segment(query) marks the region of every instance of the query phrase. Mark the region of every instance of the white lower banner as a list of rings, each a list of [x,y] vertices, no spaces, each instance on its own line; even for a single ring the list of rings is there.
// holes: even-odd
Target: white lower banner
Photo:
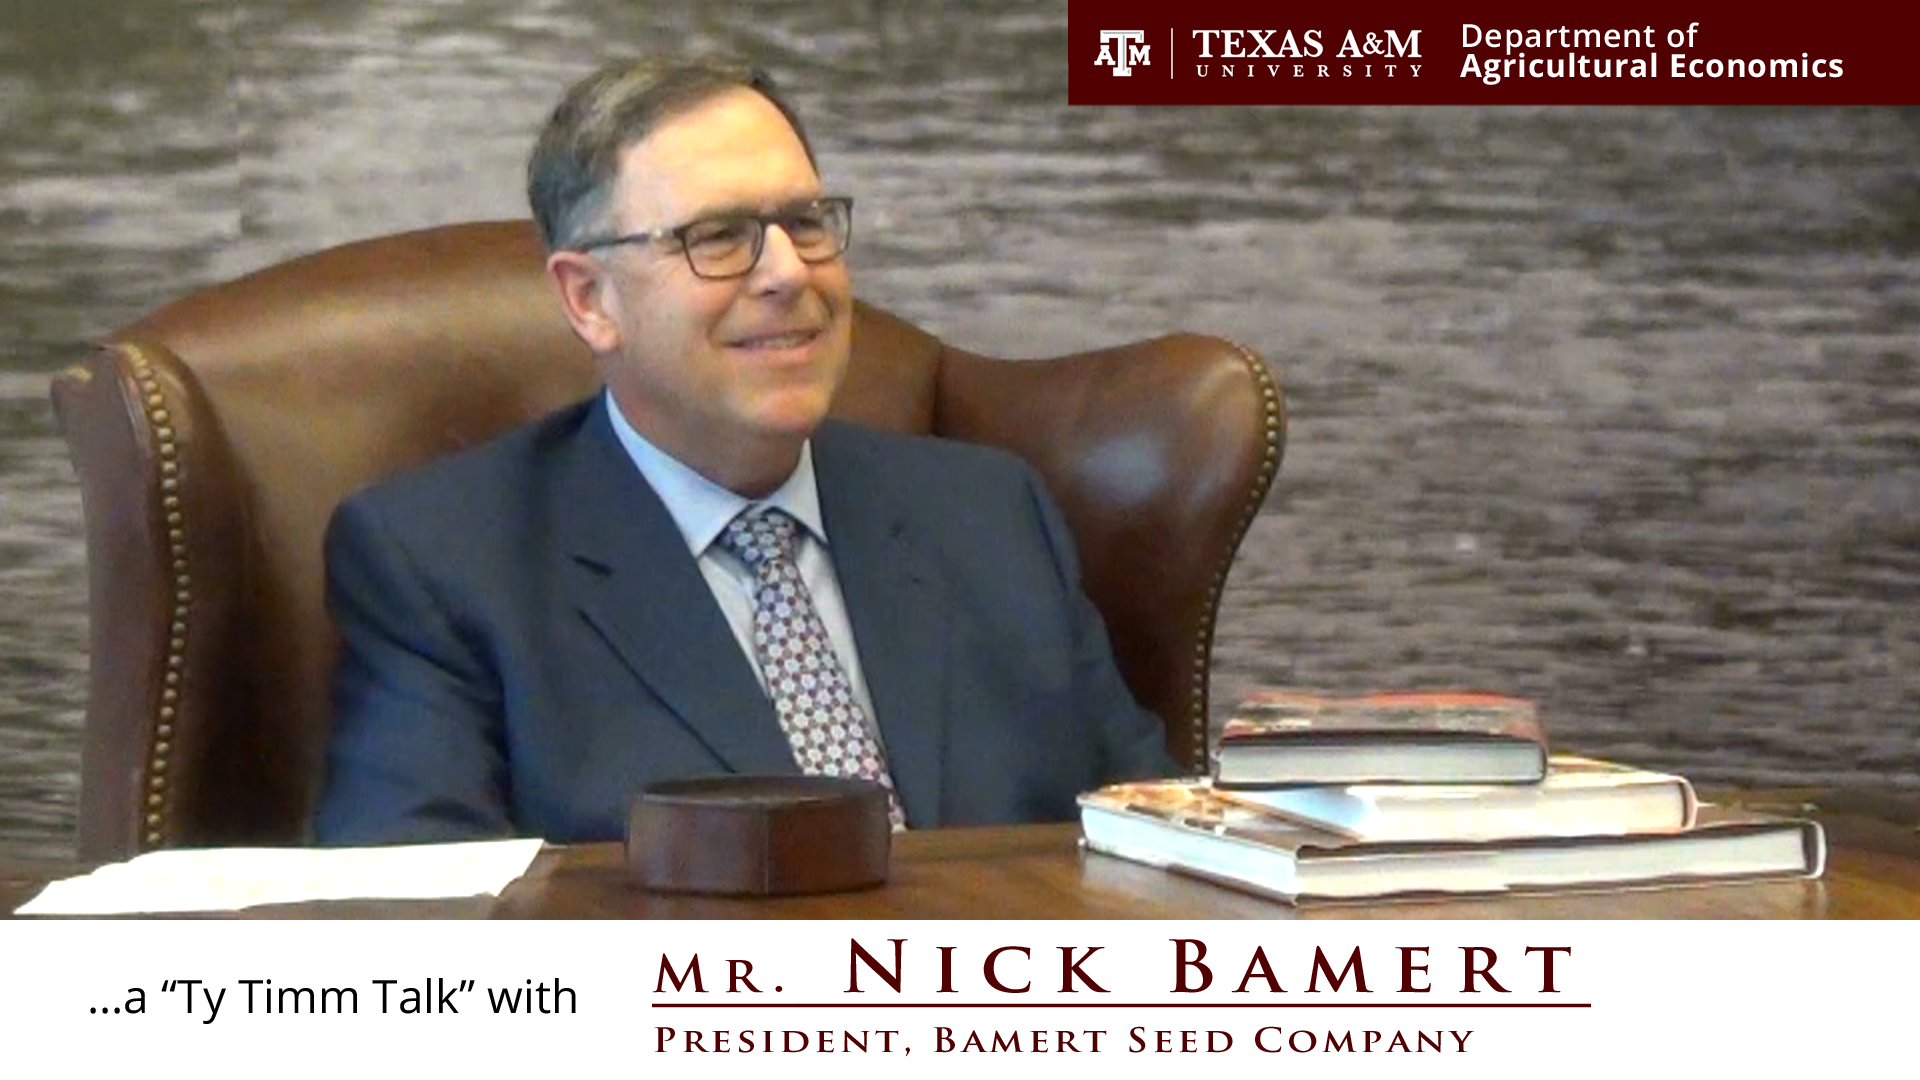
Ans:
[[[291,1074],[369,1068],[376,1077],[461,1066],[508,1070],[609,1063],[641,1073],[876,1075],[910,1068],[916,1078],[1068,1065],[1139,1075],[1189,1067],[1338,1069],[1343,1076],[1400,1075],[1672,1074],[1714,1066],[1784,1076],[1791,1070],[1850,1068],[1907,1058],[1911,1035],[1910,973],[1920,958],[1920,923],[1403,922],[509,923],[39,921],[0,922],[1,1005],[14,1062],[46,1061],[78,1074],[203,1075],[208,1065],[274,1066]]]

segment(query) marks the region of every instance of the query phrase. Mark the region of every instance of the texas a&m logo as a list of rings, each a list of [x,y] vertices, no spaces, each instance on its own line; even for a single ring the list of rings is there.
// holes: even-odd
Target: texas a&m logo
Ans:
[[[1148,65],[1149,46],[1145,42],[1145,30],[1102,30],[1100,50],[1095,65],[1112,67],[1115,76],[1128,76],[1132,74],[1132,66],[1136,64],[1144,66]]]

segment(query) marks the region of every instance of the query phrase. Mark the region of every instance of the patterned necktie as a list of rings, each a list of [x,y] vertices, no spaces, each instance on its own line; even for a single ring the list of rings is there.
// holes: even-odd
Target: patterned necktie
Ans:
[[[743,513],[728,524],[717,542],[743,560],[754,576],[753,640],[768,692],[800,768],[807,774],[865,778],[877,782],[888,792],[889,818],[896,832],[905,828],[904,815],[887,768],[884,752],[868,725],[796,564],[796,521],[782,510],[768,508]]]

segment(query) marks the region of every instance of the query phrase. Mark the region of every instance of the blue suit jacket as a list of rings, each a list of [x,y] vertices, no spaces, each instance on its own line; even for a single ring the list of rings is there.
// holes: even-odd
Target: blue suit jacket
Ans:
[[[600,395],[486,445],[395,478],[343,502],[327,532],[328,601],[343,638],[327,779],[314,825],[322,843],[372,843],[525,834],[566,842],[621,837],[629,797],[653,780],[723,772],[793,773],[797,767],[772,709],[669,514],[615,439]],[[1002,451],[827,423],[814,436],[814,458],[825,526],[897,788],[911,827],[1069,819],[1076,793],[1115,779],[1176,773],[1159,720],[1134,702],[1118,676],[1101,620],[1081,589],[1072,539],[1035,473]]]

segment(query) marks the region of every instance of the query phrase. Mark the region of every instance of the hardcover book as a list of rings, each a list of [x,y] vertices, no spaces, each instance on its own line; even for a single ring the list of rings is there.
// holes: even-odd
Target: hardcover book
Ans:
[[[1817,822],[1773,817],[1715,807],[1703,808],[1696,826],[1668,832],[1488,840],[1356,841],[1224,797],[1204,781],[1158,781],[1113,785],[1080,796],[1083,844],[1087,850],[1159,867],[1289,902],[1441,894],[1496,894],[1520,891],[1707,883],[1733,880],[1819,876],[1825,865],[1825,837]]]
[[[1318,784],[1450,783],[1455,784],[1536,783],[1545,777],[1549,745],[1534,702],[1496,694],[1416,692],[1334,696],[1270,689],[1244,698],[1223,728],[1215,750],[1214,781],[1220,788]]]
[[[1692,785],[1683,777],[1575,755],[1551,755],[1545,778],[1538,784],[1457,785],[1453,784],[1411,784],[1218,789],[1222,795],[1356,840],[1484,839],[1674,831],[1693,826],[1698,804]]]

